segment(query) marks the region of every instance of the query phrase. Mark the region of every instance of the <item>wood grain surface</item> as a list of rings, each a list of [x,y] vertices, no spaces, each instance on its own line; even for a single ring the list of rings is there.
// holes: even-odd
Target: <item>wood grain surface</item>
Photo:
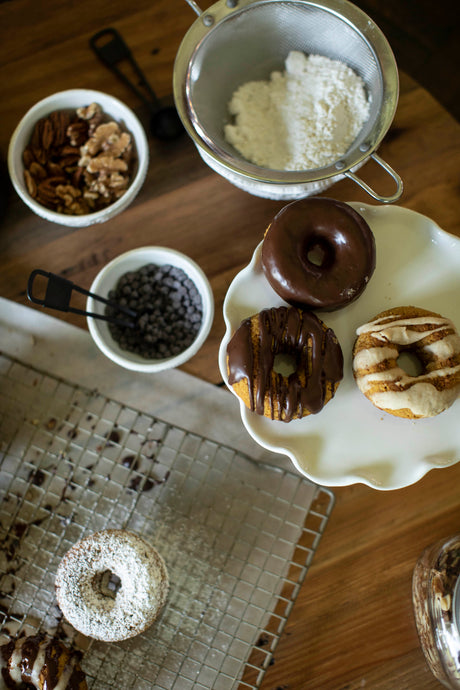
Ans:
[[[430,690],[441,687],[428,670],[418,640],[412,613],[411,576],[416,560],[426,545],[460,529],[460,465],[433,471],[412,487],[392,492],[377,492],[359,484],[335,490],[336,504],[323,538],[263,682],[261,690]],[[74,230],[36,217],[5,181],[7,204],[0,219],[0,295],[27,305],[26,280],[34,267],[56,272],[87,288],[101,267],[123,251],[147,244],[166,245],[184,252],[197,261],[209,278],[214,292],[216,313],[211,334],[203,348],[183,369],[214,384],[222,384],[216,357],[224,330],[222,303],[231,279],[247,264],[269,221],[285,203],[255,198],[231,185],[205,166],[187,135],[173,143],[161,143],[149,138],[151,160],[145,185],[131,207],[114,219],[102,225]],[[99,30],[113,25],[121,32],[158,95],[167,103],[171,102],[173,63],[182,37],[197,17],[184,0],[138,0],[132,4],[117,0],[46,0],[12,0],[0,4],[1,125],[0,152],[4,164],[11,135],[19,119],[34,103],[56,91],[74,87],[98,89],[113,94],[128,104],[148,127],[147,108],[95,58],[87,42]],[[404,178],[404,193],[398,204],[429,216],[445,230],[460,237],[460,126],[430,94],[401,72],[400,98],[395,120],[378,153]],[[341,200],[372,202],[352,181],[341,181],[324,194]],[[369,162],[360,173],[379,192],[390,192],[393,184],[376,164]],[[59,315],[85,329],[84,317]],[[212,4],[201,2],[202,10]]]

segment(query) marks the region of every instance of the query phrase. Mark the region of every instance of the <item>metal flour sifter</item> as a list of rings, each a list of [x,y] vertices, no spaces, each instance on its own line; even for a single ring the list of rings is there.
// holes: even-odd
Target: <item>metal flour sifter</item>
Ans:
[[[346,0],[219,0],[203,13],[193,0],[186,0],[199,15],[184,37],[175,60],[173,82],[176,107],[183,123],[204,161],[213,169],[235,185],[257,196],[275,199],[296,199],[323,191],[345,176],[353,180],[375,199],[383,203],[395,202],[402,194],[402,182],[399,175],[375,153],[391,124],[396,110],[399,92],[398,70],[394,56],[384,34],[365,13]],[[370,114],[360,133],[344,156],[326,167],[288,172],[263,168],[246,161],[224,138],[224,124],[230,121],[228,104],[235,90],[244,83],[254,80],[267,80],[273,70],[283,71],[285,59],[291,50],[321,55],[346,63],[363,79],[370,99]],[[369,159],[374,159],[396,182],[396,191],[390,196],[380,196],[354,173]]]

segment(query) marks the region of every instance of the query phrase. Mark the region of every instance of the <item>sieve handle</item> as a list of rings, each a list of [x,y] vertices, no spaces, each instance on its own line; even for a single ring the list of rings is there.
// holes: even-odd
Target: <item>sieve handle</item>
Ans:
[[[195,12],[198,16],[201,16],[202,12],[198,5],[197,4],[194,0],[185,0],[189,5]]]
[[[395,193],[389,196],[382,196],[378,194],[367,184],[363,180],[353,173],[349,171],[343,173],[345,176],[352,180],[368,193],[374,199],[382,203],[391,203],[399,199],[403,191],[403,183],[401,177],[393,170],[389,164],[384,161],[381,157],[374,153],[369,156],[377,163],[391,176],[396,183],[397,188]]]
[[[196,14],[200,17],[203,15],[203,12],[195,1],[196,0],[185,0],[190,7],[194,10]],[[208,14],[204,16],[203,22],[206,26],[210,26],[213,22],[212,16]],[[233,9],[237,6],[239,0],[227,0],[226,4],[228,8]]]

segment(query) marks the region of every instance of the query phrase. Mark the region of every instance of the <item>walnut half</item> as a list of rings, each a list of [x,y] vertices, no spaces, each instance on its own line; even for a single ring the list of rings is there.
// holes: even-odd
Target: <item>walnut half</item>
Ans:
[[[80,149],[81,157],[79,163],[85,170],[85,181],[89,191],[111,201],[118,199],[127,189],[130,179],[130,165],[132,157],[132,142],[131,135],[127,132],[122,131],[118,123],[113,121],[97,125],[88,140]]]

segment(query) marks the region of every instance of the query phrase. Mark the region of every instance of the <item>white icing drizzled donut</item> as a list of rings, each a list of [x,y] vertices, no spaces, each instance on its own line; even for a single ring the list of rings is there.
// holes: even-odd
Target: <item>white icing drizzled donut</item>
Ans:
[[[372,321],[358,328],[353,354],[353,372],[358,387],[375,406],[396,416],[411,418],[432,417],[449,408],[456,400],[460,391],[460,337],[450,320],[432,312],[412,306],[392,309],[381,313]],[[397,360],[402,352],[411,352],[417,357],[423,369],[419,376],[411,376],[399,366]]]
[[[82,634],[104,641],[117,641],[135,636],[152,624],[166,600],[169,587],[167,570],[162,557],[154,547],[136,534],[123,530],[106,530],[97,532],[74,545],[66,554],[59,565],[55,583],[57,600],[64,616]],[[121,581],[118,591],[111,590],[109,580],[112,575]]]

